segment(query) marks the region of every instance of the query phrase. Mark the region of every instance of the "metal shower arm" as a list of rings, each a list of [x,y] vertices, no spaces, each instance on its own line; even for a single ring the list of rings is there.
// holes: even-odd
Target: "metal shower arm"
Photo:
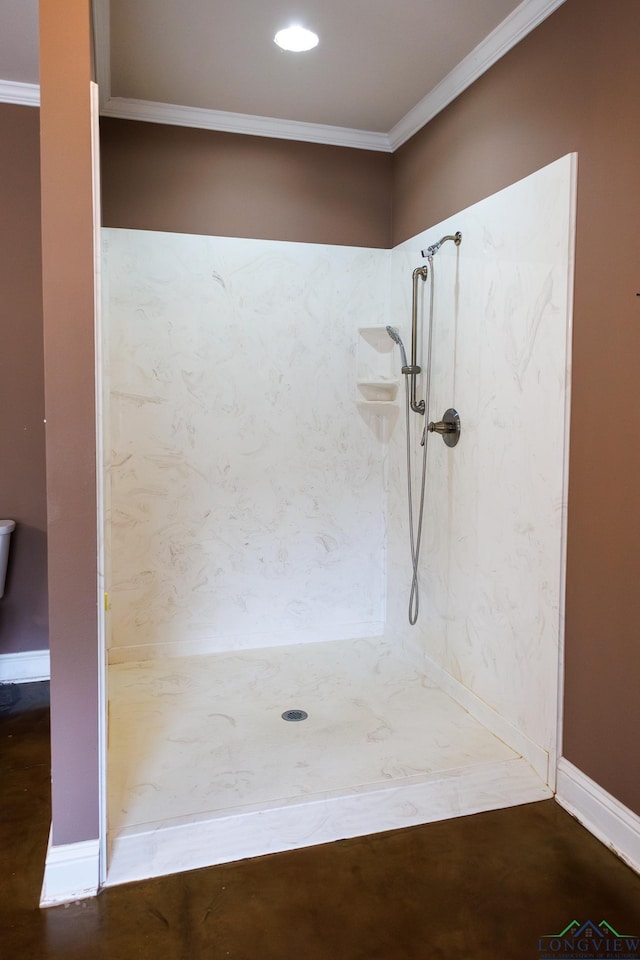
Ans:
[[[436,243],[431,245],[425,250],[421,251],[422,256],[426,258],[432,258],[434,255],[446,241],[453,241],[456,246],[460,245],[462,241],[462,235],[460,230],[453,235],[447,235],[443,237]]]

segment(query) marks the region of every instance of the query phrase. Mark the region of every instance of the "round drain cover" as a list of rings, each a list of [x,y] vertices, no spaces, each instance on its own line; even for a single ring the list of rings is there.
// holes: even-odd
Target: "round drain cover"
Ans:
[[[294,722],[301,721],[307,719],[308,715],[304,710],[296,709],[290,709],[282,713],[282,718],[286,721]]]

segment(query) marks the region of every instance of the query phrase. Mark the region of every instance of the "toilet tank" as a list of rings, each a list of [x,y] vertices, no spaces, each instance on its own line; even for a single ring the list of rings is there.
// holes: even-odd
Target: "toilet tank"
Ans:
[[[0,520],[0,598],[2,598],[4,591],[9,552],[9,547],[11,538],[11,534],[15,528],[15,522],[12,520]]]

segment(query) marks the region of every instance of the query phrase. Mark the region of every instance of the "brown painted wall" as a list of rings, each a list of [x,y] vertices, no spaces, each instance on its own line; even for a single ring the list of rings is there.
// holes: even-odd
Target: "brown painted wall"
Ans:
[[[640,588],[640,406],[638,399],[640,344],[640,82],[637,45],[640,34],[640,3],[636,0],[570,0],[395,155],[394,244],[571,151],[578,151],[578,196],[574,326],[566,630],[565,757],[640,815],[640,776],[636,759],[640,734]],[[612,417],[622,417],[621,429],[604,425]]]
[[[0,477],[0,514],[17,522],[11,541],[10,560],[4,597],[0,601],[0,654],[46,649],[48,645],[44,407],[40,215],[39,110],[29,107],[0,104],[0,335],[2,342],[0,365],[0,435],[2,446]]]
[[[105,118],[101,119],[101,143],[103,194],[103,222],[105,226],[224,236],[234,236],[361,246],[389,247],[391,232],[391,181],[392,159],[390,154]]]
[[[51,663],[53,840],[56,845],[96,838],[98,834],[98,689],[96,496],[94,380],[94,309],[92,171],[91,157],[89,0],[42,0],[40,7],[41,148],[43,288],[45,347],[45,385]]]

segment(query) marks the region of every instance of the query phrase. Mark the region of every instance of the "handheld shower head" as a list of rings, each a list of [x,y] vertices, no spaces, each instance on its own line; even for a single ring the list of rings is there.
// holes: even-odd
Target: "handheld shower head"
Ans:
[[[387,325],[386,330],[389,336],[400,348],[403,368],[403,373],[405,372],[404,368],[408,367],[405,348],[399,333],[397,329],[391,325]]]

